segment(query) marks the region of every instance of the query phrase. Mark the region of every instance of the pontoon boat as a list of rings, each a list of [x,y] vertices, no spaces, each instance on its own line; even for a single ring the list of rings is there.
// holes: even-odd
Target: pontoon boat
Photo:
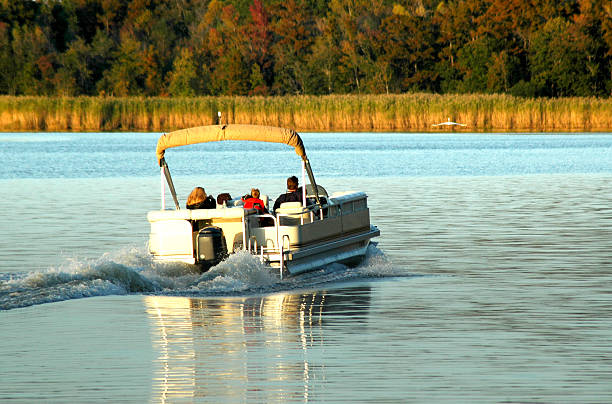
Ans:
[[[329,195],[323,187],[317,185],[300,136],[293,130],[266,126],[246,125],[210,125],[180,130],[162,135],[158,141],[156,152],[161,171],[161,210],[151,211],[147,217],[151,226],[149,249],[156,262],[180,262],[199,265],[204,271],[217,264],[229,255],[238,251],[246,250],[256,255],[271,267],[279,270],[281,278],[284,274],[292,275],[319,268],[334,262],[355,265],[362,261],[372,238],[380,235],[379,230],[370,223],[367,195],[362,192],[340,192]],[[283,143],[293,147],[302,160],[302,178],[307,174],[310,181],[302,190],[302,202],[285,202],[272,214],[261,214],[255,209],[245,209],[239,205],[239,201],[228,201],[214,209],[181,209],[178,200],[169,169],[164,157],[166,149],[185,145],[225,140],[254,141]],[[165,202],[166,184],[173,197],[175,209],[166,209]],[[263,194],[260,198],[267,202],[268,198]]]

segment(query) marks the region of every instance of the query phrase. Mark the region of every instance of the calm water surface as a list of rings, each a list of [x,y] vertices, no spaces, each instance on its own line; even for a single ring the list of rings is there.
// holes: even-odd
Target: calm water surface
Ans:
[[[147,253],[147,211],[159,208],[159,175],[153,151],[159,134],[0,134],[0,187],[4,192],[0,204],[0,401],[29,402],[466,402],[612,403],[612,134],[515,135],[417,134],[304,134],[304,141],[318,182],[329,190],[366,190],[373,222],[382,234],[363,265],[352,269],[337,265],[282,281],[249,255],[237,254],[202,276],[183,265],[153,265]],[[182,204],[193,185],[203,185],[209,193],[229,192],[237,196],[256,186],[273,198],[283,191],[284,178],[300,171],[298,157],[285,145],[227,142],[174,149],[166,154]]]

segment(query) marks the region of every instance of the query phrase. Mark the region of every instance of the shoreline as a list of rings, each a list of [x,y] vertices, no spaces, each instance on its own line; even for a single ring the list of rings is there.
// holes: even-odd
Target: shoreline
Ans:
[[[417,93],[392,95],[355,95],[252,97],[122,97],[68,97],[0,96],[0,132],[46,131],[51,132],[165,132],[188,127],[217,124],[217,110],[222,112],[221,122],[289,127],[299,132],[424,132],[428,133],[447,132],[468,133],[491,132],[505,133],[590,132],[612,132],[612,100],[608,98],[522,98],[505,95],[443,95]],[[431,126],[448,120],[468,125],[464,127],[437,127]]]

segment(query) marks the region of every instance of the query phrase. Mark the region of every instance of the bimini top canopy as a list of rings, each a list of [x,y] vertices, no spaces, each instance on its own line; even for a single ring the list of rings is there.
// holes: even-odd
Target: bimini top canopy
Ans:
[[[160,165],[165,153],[165,150],[174,147],[192,144],[210,142],[231,140],[242,141],[257,141],[266,142],[283,143],[294,147],[297,154],[305,161],[307,161],[305,150],[301,138],[294,130],[276,127],[252,125],[212,125],[190,128],[176,131],[162,135],[158,141],[156,152],[158,162]]]

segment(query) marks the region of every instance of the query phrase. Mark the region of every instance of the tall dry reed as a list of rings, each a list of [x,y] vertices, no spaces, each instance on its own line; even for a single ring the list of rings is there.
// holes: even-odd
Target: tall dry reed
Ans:
[[[453,128],[464,131],[612,131],[612,100],[597,98],[524,99],[505,95],[442,95],[418,93],[397,95],[340,95],[318,96],[252,97],[237,97],[147,98],[139,97],[123,98],[101,97],[50,98],[0,96],[0,131],[152,131],[165,132],[182,128],[217,123],[217,111],[222,111],[222,123],[255,124],[290,127],[300,131],[433,131],[450,129],[431,125],[449,120],[466,124],[466,128]]]

